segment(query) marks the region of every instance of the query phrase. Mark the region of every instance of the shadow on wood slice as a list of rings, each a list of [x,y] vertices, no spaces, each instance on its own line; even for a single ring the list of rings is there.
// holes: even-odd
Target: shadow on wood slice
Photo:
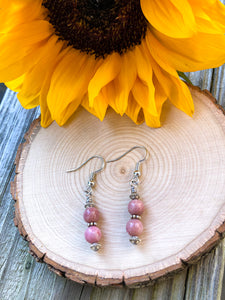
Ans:
[[[47,263],[52,271],[80,283],[88,283],[100,286],[124,286],[135,287],[149,285],[157,279],[174,273],[197,261],[201,255],[208,251],[219,242],[225,230],[225,119],[224,112],[207,91],[202,92],[198,88],[190,87],[195,103],[195,113],[192,119],[168,103],[164,107],[162,118],[163,126],[157,129],[152,129],[143,124],[138,126],[131,122],[126,116],[122,117],[109,110],[104,121],[102,122],[81,108],[65,126],[61,127],[54,123],[46,129],[40,127],[39,120],[34,121],[26,135],[26,142],[19,148],[16,160],[16,177],[10,189],[15,200],[15,223],[21,234],[29,243],[31,253],[40,261]],[[108,159],[118,156],[135,145],[144,145],[149,151],[149,157],[141,166],[139,193],[145,205],[145,212],[142,219],[144,227],[141,244],[137,246],[131,244],[125,228],[130,216],[127,210],[130,190],[129,182],[136,163],[143,155],[138,150],[130,153],[121,160],[107,165],[104,171],[97,175],[94,191],[94,201],[101,214],[99,225],[102,231],[102,249],[98,252],[92,251],[83,236],[87,225],[83,219],[85,196],[84,192],[90,171],[98,167],[99,162],[94,160],[76,172],[67,174],[66,170],[77,166],[93,155],[101,155]]]

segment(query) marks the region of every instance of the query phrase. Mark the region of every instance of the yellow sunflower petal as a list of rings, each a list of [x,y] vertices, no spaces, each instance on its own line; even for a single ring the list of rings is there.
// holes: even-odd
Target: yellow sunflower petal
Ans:
[[[196,31],[196,27],[195,18],[190,5],[187,0],[159,0],[161,1],[155,0],[141,0],[141,6],[144,14],[147,19],[151,25],[159,31],[168,36],[176,38],[184,38],[191,37]]]
[[[29,69],[38,61],[41,55],[41,52],[46,43],[47,38],[50,37],[52,29],[48,22],[40,20],[42,21],[35,21],[27,24],[23,24],[15,28],[3,38],[0,39],[0,55],[1,59],[0,72],[0,82],[5,82],[13,80],[25,73]]]
[[[162,98],[160,102],[157,102],[160,100],[156,100],[157,103],[160,103],[160,107],[166,99],[166,95],[168,98],[175,106],[189,115],[192,116],[194,110],[194,106],[192,97],[190,92],[187,86],[179,77],[176,71],[171,68],[168,64],[164,63],[164,69],[162,68],[152,59],[152,64],[155,76],[157,80],[154,83],[156,87],[158,93]],[[159,114],[161,112],[158,107]],[[163,95],[162,90],[164,93]]]
[[[27,47],[44,40],[52,35],[53,31],[53,29],[49,22],[44,20],[34,20],[34,21],[21,24],[15,27],[9,32],[8,31],[7,35],[3,35],[0,40],[0,46],[5,46],[9,43],[10,46],[9,49],[1,49],[1,55],[7,55],[18,56],[17,52],[22,53],[20,52],[26,53],[27,51]],[[16,48],[12,47],[16,45],[17,45],[17,49],[18,50],[13,52]]]
[[[173,105],[184,112],[188,115],[192,117],[194,112],[194,105],[192,96],[188,87],[181,79],[172,78],[173,86],[175,87],[174,90],[175,96],[171,95],[170,99],[169,97],[171,103],[173,103]]]
[[[142,44],[142,45],[135,48],[134,52],[135,56],[135,60],[137,67],[137,73],[138,75],[132,88],[132,93],[135,99],[140,106],[145,108],[150,113],[157,116],[158,114],[157,109],[155,103],[155,88],[152,79],[153,74],[152,69],[152,67],[145,49],[144,40]]]
[[[21,100],[18,96],[17,94],[18,101],[19,100],[21,105],[26,109],[31,109],[38,106],[40,104],[39,97],[38,95],[36,98],[34,98],[28,99],[28,100],[24,102],[23,100],[25,99],[23,99]]]
[[[120,112],[117,109],[116,103],[115,102],[116,94],[116,90],[115,81],[112,81],[106,85],[101,91],[104,98],[103,98],[106,103],[110,106],[118,113]]]
[[[0,21],[1,19],[0,26],[0,32],[2,33],[10,31],[14,26],[15,28],[18,24],[22,24],[26,22],[26,23],[36,19],[41,19],[42,15],[44,11],[41,5],[42,4],[42,0],[28,0],[24,1],[18,0],[14,0],[6,1],[4,0],[0,2]]]
[[[82,107],[95,116],[96,116],[96,114],[94,108],[89,106],[89,103],[88,94],[85,94],[82,100],[81,105]]]
[[[30,108],[30,104],[29,106],[27,105],[34,99],[39,96],[47,72],[46,73],[46,68],[51,68],[52,64],[54,65],[58,55],[63,45],[63,42],[57,42],[58,38],[56,36],[52,36],[49,40],[45,46],[43,51],[42,56],[35,66],[29,71],[28,71],[24,77],[24,81],[21,90],[18,95],[18,99],[19,99],[21,103],[25,108]]]
[[[155,87],[155,100],[158,113],[160,116],[162,109],[163,105],[168,98],[168,95],[166,94],[164,89],[156,76],[154,76],[153,80]]]
[[[25,75],[23,73],[23,75],[11,81],[5,83],[6,86],[10,89],[16,92],[19,92],[21,90]]]
[[[49,126],[54,119],[52,118],[50,109],[49,109],[47,100],[50,87],[53,74],[56,68],[62,59],[66,56],[70,49],[71,48],[67,47],[62,50],[56,58],[54,63],[50,64],[52,65],[48,67],[45,78],[40,94],[40,98],[41,118],[41,123],[43,127],[45,127]],[[62,125],[67,121],[63,120],[62,123]]]
[[[103,87],[100,93],[102,94],[100,100],[101,98],[103,102],[104,100],[103,111],[101,114],[102,116],[106,113],[106,109],[109,105],[116,113],[120,113],[120,111],[117,104],[115,100],[118,96],[117,82],[116,79],[107,84],[107,85]],[[127,107],[128,98],[123,100],[125,100],[125,104]],[[93,105],[95,108],[96,103],[94,100],[94,105]],[[129,95],[126,96],[129,97]],[[123,104],[120,105],[123,106]],[[102,119],[101,117],[100,119]]]
[[[104,118],[108,107],[108,100],[105,96],[102,90],[95,99],[94,102],[94,106],[95,114],[99,119],[99,120],[103,121]]]
[[[81,103],[84,108],[92,114],[96,116],[99,120],[103,121],[104,118],[107,110],[108,106],[107,102],[101,90],[100,92],[96,98],[95,97],[94,103],[94,107],[90,107],[89,103],[88,94],[85,95]]]
[[[155,101],[158,114],[157,116],[153,115],[150,113],[145,109],[143,109],[143,113],[145,120],[146,124],[151,127],[157,128],[161,126],[161,120],[160,122],[161,113],[163,105],[168,98],[167,94],[165,93],[164,89],[161,85],[156,76],[154,76],[153,79],[154,84],[155,88]],[[163,84],[164,86],[164,81]]]
[[[148,87],[138,78],[137,78],[132,89],[132,94],[136,102],[142,107],[147,107],[146,103],[146,99],[148,99],[149,95]],[[153,109],[156,110],[156,107]],[[144,106],[143,104],[144,102]]]
[[[8,64],[8,60],[7,59],[6,66],[3,62],[0,66],[0,82],[7,82],[12,81],[17,78],[21,76],[29,70],[40,58],[42,49],[41,46],[37,46],[37,48],[32,50],[34,51],[28,55],[24,56],[23,58],[19,59],[10,64]]]
[[[162,34],[153,29],[152,29],[150,33],[150,29],[147,34],[146,39],[150,53],[154,58],[160,65],[167,62],[175,69],[183,72],[187,72],[200,70],[204,69],[217,67],[224,63],[225,59],[225,35],[216,35],[203,33],[199,33],[189,39],[173,39]]]
[[[121,56],[121,68],[120,72],[116,78],[115,77],[114,84],[116,90],[115,101],[115,103],[116,111],[122,115],[124,114],[127,108],[128,104],[128,98],[137,76],[137,70],[135,62],[135,57],[133,53],[134,52],[128,52]]]
[[[62,124],[67,117],[73,113],[80,104],[83,97],[87,91],[88,85],[94,73],[96,65],[96,60],[91,55],[90,57],[73,49],[60,61],[53,74],[47,100],[49,108],[51,112],[52,118],[56,120],[58,124]]]
[[[131,92],[129,96],[128,104],[126,112],[126,114],[132,121],[138,125],[144,122],[144,117],[141,106],[136,102]]]
[[[219,0],[211,1],[204,0],[200,0],[196,2],[195,0],[189,0],[196,18],[197,28],[199,32],[211,33],[215,34],[216,33],[222,33],[222,35],[225,31],[225,7]]]
[[[47,96],[50,84],[50,76],[46,77],[44,82],[42,88],[40,96],[40,100],[39,101],[41,112],[41,126],[45,128],[49,126],[53,121],[53,119],[51,116],[50,110],[49,109],[47,105]]]
[[[143,110],[144,116],[146,125],[152,127],[156,128],[161,127],[160,116],[156,117],[158,116],[154,116],[144,109]]]
[[[58,64],[67,53],[68,53],[69,49],[68,47],[64,49],[60,52],[60,53],[55,60],[55,62],[51,64],[46,71],[46,74],[45,79],[42,86],[39,98],[40,98],[40,102],[41,116],[41,126],[43,127],[47,127],[52,123],[53,119],[47,103],[47,99],[53,73]]]
[[[121,58],[119,54],[118,53],[114,53],[110,55],[105,58],[107,59],[102,60],[102,64],[101,64],[93,77],[90,81],[88,88],[89,102],[90,106],[93,106],[94,100],[97,96],[102,88],[105,86],[117,76],[120,71],[121,67]]]
[[[74,113],[77,109],[79,107],[80,103],[78,105],[78,103],[74,101],[75,102],[70,102],[65,109],[60,111],[60,113],[57,118],[58,119],[54,118],[54,119],[58,124],[60,126],[66,125],[65,124]]]

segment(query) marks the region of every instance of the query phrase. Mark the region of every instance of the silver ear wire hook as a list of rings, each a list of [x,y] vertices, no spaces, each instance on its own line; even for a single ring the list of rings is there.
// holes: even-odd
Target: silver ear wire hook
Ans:
[[[76,168],[71,169],[66,171],[67,173],[74,172],[80,169],[85,165],[91,160],[95,158],[100,159],[102,163],[101,167],[98,169],[90,173],[90,179],[88,180],[92,181],[97,173],[101,172],[105,167],[106,162],[104,158],[103,157],[98,155],[95,155],[89,158],[79,166]]]
[[[108,163],[114,162],[119,160],[125,156],[132,151],[136,149],[142,149],[146,152],[145,153],[142,159],[137,162],[135,167],[135,171],[133,172],[137,172],[139,171],[139,167],[142,162],[145,161],[147,156],[148,152],[145,146],[135,146],[133,147],[124,153],[120,156],[114,159],[112,159],[105,162]]]

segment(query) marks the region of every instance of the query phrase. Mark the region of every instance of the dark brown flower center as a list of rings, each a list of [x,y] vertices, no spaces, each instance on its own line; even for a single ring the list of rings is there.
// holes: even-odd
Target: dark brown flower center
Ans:
[[[55,32],[61,39],[65,40],[76,49],[78,49],[89,54],[93,54],[97,57],[103,57],[115,51],[121,54],[125,52],[136,45],[140,44],[145,35],[147,27],[147,22],[142,12],[140,5],[140,0],[43,0],[43,6],[48,9],[49,13],[48,15],[50,23],[54,26]]]

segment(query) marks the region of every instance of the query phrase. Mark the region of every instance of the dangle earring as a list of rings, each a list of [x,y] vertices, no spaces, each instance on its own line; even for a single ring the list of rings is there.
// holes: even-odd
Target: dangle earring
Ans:
[[[88,159],[82,164],[78,167],[74,169],[68,170],[66,171],[67,173],[76,171],[83,167],[85,165],[91,160],[95,158],[96,158],[100,159],[102,163],[101,168],[95,171],[91,172],[89,178],[85,192],[86,197],[85,210],[83,216],[84,219],[87,223],[88,227],[85,232],[85,240],[91,244],[90,248],[95,251],[97,251],[101,248],[101,244],[99,243],[101,239],[102,234],[101,231],[97,225],[97,221],[99,220],[100,214],[98,210],[95,206],[93,202],[92,195],[92,188],[94,187],[96,174],[102,171],[105,167],[105,160],[102,156],[94,155]]]
[[[139,178],[141,174],[140,171],[140,164],[144,161],[146,160],[147,153],[147,149],[143,146],[134,146],[129,150],[119,157],[115,159],[107,161],[105,162],[108,163],[113,162],[118,160],[120,159],[135,149],[142,149],[146,152],[145,153],[144,157],[136,163],[135,169],[133,173],[132,179],[130,181],[131,191],[130,195],[130,199],[131,199],[128,205],[128,210],[131,215],[131,219],[127,222],[126,226],[126,230],[131,237],[129,239],[132,244],[137,245],[141,242],[139,235],[141,235],[143,231],[143,225],[141,221],[141,216],[144,211],[144,205],[142,200],[141,200],[137,191],[137,189],[139,182]]]

